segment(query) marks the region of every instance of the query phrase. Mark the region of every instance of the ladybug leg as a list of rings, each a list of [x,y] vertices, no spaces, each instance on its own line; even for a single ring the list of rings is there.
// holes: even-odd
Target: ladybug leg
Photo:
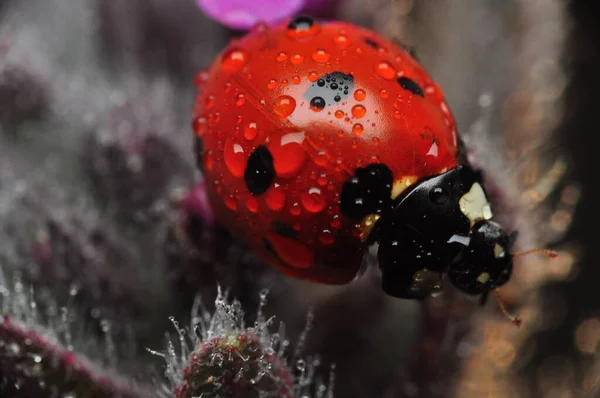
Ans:
[[[354,220],[361,220],[371,214],[380,214],[390,210],[392,205],[391,194],[392,190],[393,178],[391,170],[386,166],[382,164],[372,164],[364,168],[357,168],[353,177],[344,183],[341,192],[339,204],[341,212],[347,217]]]

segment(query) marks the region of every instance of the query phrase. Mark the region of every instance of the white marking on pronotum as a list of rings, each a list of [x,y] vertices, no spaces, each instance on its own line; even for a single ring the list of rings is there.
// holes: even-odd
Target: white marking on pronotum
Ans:
[[[430,148],[426,155],[433,156],[433,157],[437,157],[438,155],[438,146],[436,142],[433,142],[433,143]]]
[[[454,234],[447,242],[447,243],[451,243],[455,242],[463,244],[464,246],[468,246],[470,242],[470,237],[458,235]]]
[[[470,220],[472,226],[477,220],[486,219],[486,215],[491,215],[491,210],[487,209],[489,205],[483,189],[479,183],[474,183],[471,188],[470,191],[462,196],[459,202],[460,211]]]

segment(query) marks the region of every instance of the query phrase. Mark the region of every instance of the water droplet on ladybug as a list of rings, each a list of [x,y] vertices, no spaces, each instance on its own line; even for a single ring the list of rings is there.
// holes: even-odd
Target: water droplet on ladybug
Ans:
[[[330,222],[330,226],[335,229],[339,229],[341,226],[341,221],[339,217],[339,215],[334,215],[332,221]]]
[[[211,171],[212,171],[214,164],[214,156],[212,150],[208,150],[210,151],[205,152],[202,159],[203,159],[204,165],[204,169]]]
[[[334,98],[334,101],[339,102],[341,99],[342,98],[338,95],[337,94]]]
[[[314,82],[318,80],[319,76],[318,72],[312,71],[308,74],[309,81]]]
[[[366,97],[366,92],[362,89],[356,89],[354,93],[354,98],[358,101],[363,101]]]
[[[213,95],[208,95],[205,100],[205,105],[207,109],[210,109],[214,107],[215,103],[215,96]]]
[[[330,54],[324,50],[323,49],[319,49],[312,53],[312,58],[315,62],[320,63],[324,63],[328,62],[330,58]]]
[[[269,89],[273,89],[277,87],[277,81],[271,78],[267,84],[267,88]]]
[[[283,52],[281,52],[276,56],[276,60],[279,62],[283,62],[287,60],[288,58],[288,57],[287,53]]]
[[[299,216],[302,212],[302,210],[300,204],[296,202],[297,203],[292,204],[292,205],[289,210],[291,214],[295,216]]]
[[[257,135],[258,131],[257,127],[257,123],[253,122],[251,122],[244,126],[244,130],[243,134],[245,139],[251,141],[255,139]]]
[[[290,62],[295,65],[298,65],[303,63],[304,61],[304,56],[303,56],[299,54],[295,54],[290,58]]]
[[[400,111],[399,110],[395,110],[394,113],[394,119],[398,120],[401,119],[402,116]]]
[[[361,136],[363,133],[364,132],[364,128],[362,124],[358,123],[357,123],[353,125],[352,128],[353,133],[357,136]]]
[[[334,43],[338,45],[343,48],[346,47],[348,47],[351,43],[349,39],[346,35],[340,34],[334,37]]]
[[[235,138],[231,136],[227,139],[223,151],[224,160],[225,164],[233,176],[237,177],[243,177],[247,161],[247,157],[242,147],[239,143],[235,142]]]
[[[228,208],[233,211],[236,211],[237,209],[237,202],[235,198],[231,195],[228,195],[225,200],[225,203]]]
[[[323,110],[326,104],[324,99],[321,97],[313,97],[310,102],[310,109],[317,112]]]
[[[259,208],[259,206],[258,202],[256,198],[252,196],[248,196],[246,199],[245,204],[247,209],[252,213],[257,213]]]
[[[249,59],[249,54],[245,51],[241,49],[236,48],[232,48],[222,55],[222,67],[227,70],[232,71],[240,71],[248,63]]]
[[[275,187],[268,190],[265,195],[265,203],[267,204],[268,208],[274,211],[281,211],[285,205],[286,199],[285,194],[281,187]]]
[[[396,77],[397,73],[397,72],[393,65],[387,61],[383,61],[379,63],[378,63],[375,68],[377,74],[381,77],[387,80],[392,80]]]
[[[207,123],[206,119],[203,117],[198,117],[194,119],[192,123],[192,127],[197,137],[202,137],[206,131]]]
[[[320,212],[325,209],[327,203],[326,199],[319,188],[313,187],[306,191],[301,194],[301,202],[304,209],[311,213],[316,213]]]
[[[275,140],[269,145],[269,149],[273,156],[274,168],[277,175],[282,178],[289,178],[297,175],[302,169],[307,158],[307,154],[303,145],[302,145],[305,139],[304,132],[300,132],[296,133],[289,133],[282,136],[280,140]]]
[[[275,100],[274,109],[273,109],[276,114],[281,117],[286,117],[290,115],[294,112],[296,105],[296,101],[292,96],[284,95],[279,97]]]
[[[292,80],[292,83],[296,85],[300,83],[301,81],[301,80],[300,76],[296,75],[294,75],[291,80]]]
[[[341,119],[345,116],[344,112],[340,110],[336,110],[334,114],[336,118]]]
[[[379,146],[380,142],[379,138],[375,137],[373,137],[372,140],[373,145],[377,146],[378,144]]]
[[[319,240],[325,245],[330,245],[334,243],[335,241],[335,235],[329,230],[323,230],[319,236]]]
[[[323,186],[327,185],[328,181],[327,175],[325,173],[321,173],[317,179],[317,183],[321,186]]]
[[[322,167],[323,167],[327,166],[328,162],[327,156],[325,151],[319,151],[317,155],[314,159],[314,162],[318,165]]]
[[[356,118],[361,118],[365,116],[367,111],[365,107],[362,105],[359,104],[352,107],[352,115]]]
[[[235,104],[237,105],[235,106],[242,106],[245,104],[246,100],[245,96],[243,93],[239,93],[236,98]]]

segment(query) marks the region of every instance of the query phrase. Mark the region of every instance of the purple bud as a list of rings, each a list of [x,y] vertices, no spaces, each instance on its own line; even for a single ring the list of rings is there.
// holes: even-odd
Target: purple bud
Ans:
[[[213,227],[216,223],[216,219],[209,202],[206,190],[206,185],[204,181],[201,181],[194,185],[185,197],[183,201],[183,206],[184,210],[188,215],[200,218],[204,222],[207,227]]]
[[[210,17],[231,29],[246,30],[260,22],[270,24],[278,22],[295,14],[303,8],[305,4],[305,0],[261,0],[257,1],[237,0],[196,0],[200,8]]]

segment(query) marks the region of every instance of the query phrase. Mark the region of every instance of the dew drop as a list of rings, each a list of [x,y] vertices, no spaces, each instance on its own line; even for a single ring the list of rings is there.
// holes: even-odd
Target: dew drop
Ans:
[[[363,133],[364,132],[364,128],[362,124],[358,123],[357,123],[353,125],[352,128],[353,133],[357,136],[361,136]]]
[[[352,115],[356,118],[361,118],[365,116],[367,111],[365,107],[362,105],[359,104],[352,107]]]
[[[253,122],[251,122],[244,126],[244,129],[243,134],[245,139],[251,141],[255,139],[257,135],[258,131],[257,127],[257,123]]]
[[[326,82],[325,81],[324,79],[318,79],[317,84],[320,87],[324,87]]]
[[[393,65],[387,61],[383,61],[379,63],[378,63],[375,68],[377,74],[381,77],[387,80],[391,80],[395,78],[397,74],[397,72]]]
[[[303,63],[304,61],[304,56],[303,56],[299,54],[295,54],[290,58],[290,62],[295,65],[298,65]]]
[[[400,111],[399,110],[395,110],[394,113],[394,119],[398,120],[401,119],[402,116]]]
[[[335,215],[330,223],[331,227],[335,229],[339,229],[341,226],[341,221],[338,215]]]
[[[258,202],[256,198],[252,196],[248,196],[246,199],[245,204],[247,209],[252,213],[257,213],[258,211]]]
[[[371,141],[372,141],[373,145],[377,146],[378,144],[379,146],[380,142],[379,138],[375,137],[373,137]]]
[[[344,112],[340,110],[336,110],[334,114],[336,118],[341,119],[345,116]]]
[[[245,95],[243,93],[239,93],[236,98],[235,104],[239,107],[240,106],[244,105],[246,101]]]
[[[304,372],[306,369],[306,362],[304,360],[300,359],[296,361],[296,367],[299,371]]]
[[[366,97],[366,92],[362,89],[356,89],[354,93],[354,98],[358,101],[363,101]]]
[[[267,84],[267,88],[272,90],[273,89],[277,87],[277,81],[271,78]]]
[[[194,119],[192,123],[192,127],[197,137],[202,137],[206,131],[207,123],[206,119],[203,117],[198,117]]]
[[[296,84],[300,84],[301,80],[300,76],[296,75],[294,75],[291,80],[293,84],[298,85]]]
[[[275,187],[268,190],[265,195],[265,202],[269,208],[274,211],[281,211],[285,205],[286,199],[285,194],[281,187]]]
[[[309,71],[308,77],[309,81],[314,82],[318,80],[319,76],[318,72],[312,71],[310,73]]]
[[[249,59],[249,54],[245,51],[241,49],[236,48],[232,48],[225,52],[222,57],[222,65],[224,69],[232,71],[239,71],[248,63]]]
[[[385,89],[381,89],[379,92],[380,97],[384,99],[385,99],[389,98],[389,94],[387,90]]]
[[[305,149],[302,144],[305,141],[304,132],[300,132],[298,133],[289,133],[282,136],[280,140],[275,140],[269,145],[269,149],[273,156],[274,160],[274,168],[277,175],[282,178],[289,178],[298,174],[302,169],[307,158],[307,154]]]
[[[290,213],[295,216],[299,216],[302,212],[302,211],[301,207],[299,203],[294,203],[290,208]]]
[[[319,112],[324,109],[325,105],[326,105],[325,100],[321,97],[316,96],[318,97],[313,97],[310,102],[310,109],[316,112]]]
[[[335,235],[329,230],[323,230],[319,236],[319,240],[325,245],[330,245],[334,243],[335,239]]]
[[[210,109],[214,107],[215,103],[215,96],[213,95],[208,95],[205,100],[205,105],[207,109]]]
[[[318,165],[322,167],[323,167],[327,166],[328,162],[327,155],[325,151],[319,151],[317,155],[314,159],[314,162]]]
[[[225,200],[225,203],[228,208],[233,211],[236,211],[237,209],[237,202],[233,195],[228,195]]]
[[[235,142],[235,138],[230,136],[227,140],[223,151],[224,161],[227,167],[232,174],[236,177],[243,177],[247,161],[247,157],[241,145]]]
[[[288,57],[287,53],[283,52],[281,52],[276,56],[276,60],[279,62],[283,62],[287,60],[288,58]]]
[[[335,36],[333,40],[335,44],[339,45],[341,47],[348,47],[351,43],[349,39],[346,35],[341,34],[336,36]]]
[[[308,212],[312,213],[316,213],[320,212],[325,209],[326,205],[326,200],[320,189],[315,187],[311,187],[308,191],[303,192],[301,196],[301,201],[302,205]]]
[[[315,62],[320,63],[324,63],[328,62],[330,58],[330,54],[324,50],[323,49],[319,49],[312,53],[312,58]]]
[[[204,154],[202,158],[204,162],[204,168],[205,170],[212,171],[212,170],[214,166],[214,156],[211,150],[209,150]]]
[[[275,100],[274,109],[273,109],[276,114],[281,117],[286,117],[292,114],[295,109],[296,105],[296,101],[292,96],[284,95],[279,97]]]

